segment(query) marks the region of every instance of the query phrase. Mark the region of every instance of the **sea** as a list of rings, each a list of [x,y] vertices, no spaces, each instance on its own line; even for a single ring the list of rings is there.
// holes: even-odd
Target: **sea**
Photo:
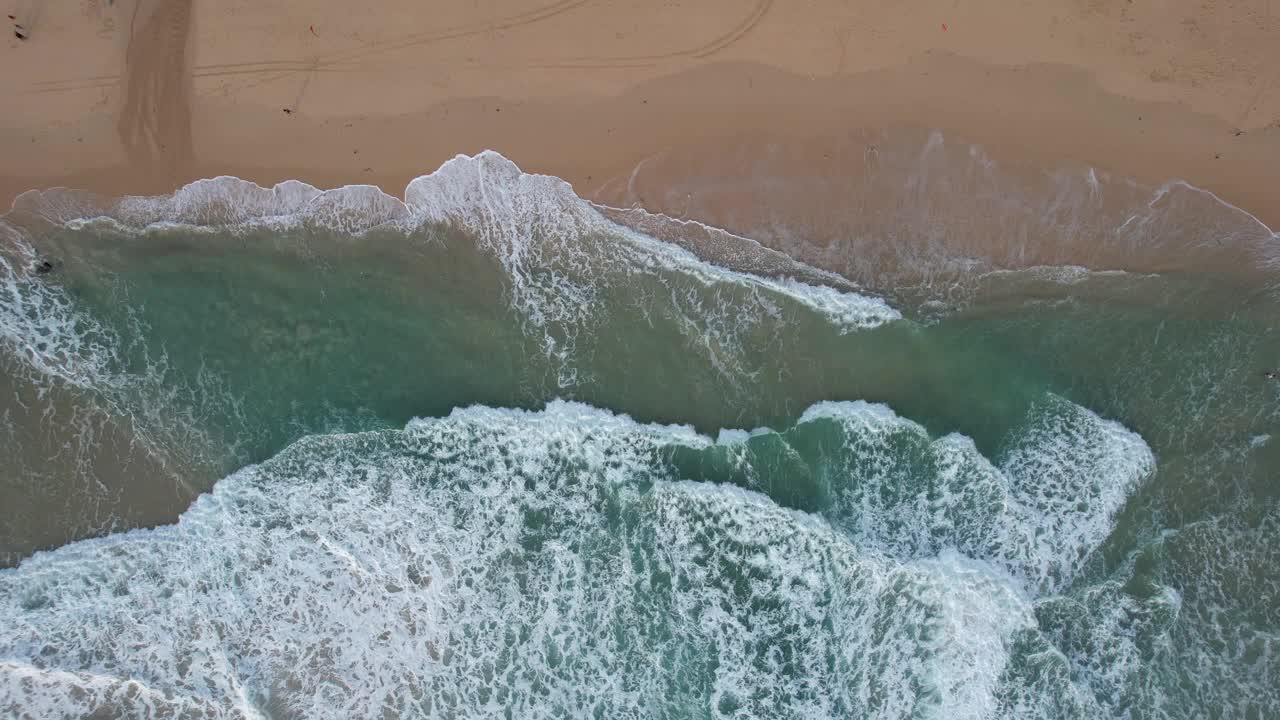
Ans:
[[[496,151],[453,158],[397,195],[357,184],[326,192],[295,180],[267,188],[228,176],[195,182],[170,196],[107,198],[65,189],[25,193],[0,223],[0,716],[16,718],[1117,718],[1280,718],[1280,382],[1265,375],[1280,368],[1280,236],[1247,212],[1185,182],[1150,187],[1083,169],[1039,173],[1021,186],[978,150],[934,134],[891,158],[866,196],[831,194],[805,211],[849,220],[818,238],[780,208],[788,190],[761,183],[749,208],[754,236],[694,219],[587,201],[558,178],[527,173]]]

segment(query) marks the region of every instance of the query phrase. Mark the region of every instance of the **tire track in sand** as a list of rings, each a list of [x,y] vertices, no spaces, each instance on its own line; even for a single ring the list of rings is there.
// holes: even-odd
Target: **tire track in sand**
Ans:
[[[315,61],[295,60],[272,60],[206,64],[195,66],[190,74],[194,78],[270,75],[259,82],[268,82],[298,73],[335,72],[357,72],[361,70],[358,62],[375,56],[443,41],[465,38],[490,32],[517,29],[548,20],[588,4],[591,0],[561,0],[554,3],[509,16],[437,30],[406,34],[392,39],[318,57]],[[109,87],[121,80],[120,74],[107,74],[59,80],[40,81],[32,84],[29,94],[53,93]],[[186,0],[189,10],[190,0]]]
[[[722,51],[738,42],[757,27],[773,5],[774,0],[759,0],[744,19],[720,35],[705,43],[691,48],[665,53],[614,57],[610,58],[592,57],[569,58],[564,60],[527,64],[526,67],[588,69],[647,67],[667,61],[683,58],[704,59]]]
[[[131,34],[125,57],[125,97],[116,128],[130,165],[167,179],[178,179],[190,168],[193,158],[191,122],[191,82],[188,51],[192,20],[192,0],[160,0],[138,30],[131,26]]]

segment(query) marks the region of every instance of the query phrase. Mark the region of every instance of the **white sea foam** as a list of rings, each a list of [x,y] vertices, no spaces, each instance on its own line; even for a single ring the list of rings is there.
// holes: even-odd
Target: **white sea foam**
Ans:
[[[166,450],[182,446],[188,458],[208,452],[211,441],[176,400],[183,391],[165,386],[167,358],[150,352],[138,342],[137,331],[128,336],[81,308],[70,293],[57,284],[45,282],[30,269],[38,259],[36,253],[15,228],[0,219],[0,228],[13,234],[0,256],[0,348],[9,352],[42,382],[57,382],[94,397],[114,418],[131,422],[131,434],[163,464],[168,456]]]
[[[779,507],[761,494],[679,481],[655,457],[660,445],[707,449],[713,442],[685,427],[638,426],[623,416],[560,402],[539,413],[470,408],[443,420],[414,421],[404,432],[308,439],[270,462],[229,477],[173,526],[82,543],[38,556],[0,579],[0,709],[57,717],[116,707],[137,715],[285,717],[358,715],[372,707],[405,714],[484,715],[506,708],[530,717],[590,710],[607,715],[645,714],[672,697],[719,715],[1000,717],[1009,714],[1002,677],[1015,635],[1032,628],[1031,599],[1067,586],[1110,532],[1115,515],[1155,463],[1139,436],[1067,402],[1052,398],[1036,409],[1001,457],[985,459],[967,437],[936,438],[884,406],[828,402],[809,409],[798,425],[831,421],[848,440],[822,480],[836,501],[825,520]],[[575,331],[591,327],[600,292],[631,272],[693,281],[663,284],[691,338],[698,338],[724,373],[749,376],[727,351],[744,344],[743,315],[776,320],[795,302],[849,331],[898,317],[884,302],[829,288],[715,267],[689,252],[605,222],[557,180],[522,174],[498,155],[453,160],[397,200],[369,187],[323,192],[297,182],[266,189],[231,179],[210,181],[182,199],[140,199],[109,222],[151,233],[200,227],[320,227],[351,235],[384,225],[459,223],[500,261],[511,280],[513,302],[567,359]],[[94,385],[113,381],[110,338],[99,349],[60,295],[30,293],[23,270],[9,266],[0,334],[46,372]],[[1141,647],[1117,641],[1112,666],[1080,665],[1061,691],[1099,694],[1089,707],[1115,710]],[[1143,609],[1120,597],[1096,604],[1098,646],[1126,637],[1125,619]],[[766,431],[723,430],[715,442],[735,451]]]
[[[712,640],[722,667],[710,694],[713,708],[731,707],[739,716],[870,717],[992,718],[998,710],[995,694],[1013,632],[1033,626],[1029,602],[987,565],[949,553],[928,560],[899,562],[868,552],[809,515],[780,509],[765,497],[733,488],[690,483],[660,485],[657,500],[660,524],[680,572],[690,577],[690,591],[675,595],[673,612],[682,617],[697,618],[701,631]],[[766,610],[754,613],[726,612],[725,597],[737,595]],[[784,706],[758,702],[765,693],[788,700]],[[729,575],[716,568],[735,568]]]
[[[258,239],[297,229],[304,242],[313,232],[357,240],[377,227],[411,234],[427,226],[456,225],[503,269],[507,298],[550,363],[549,375],[563,392],[592,382],[590,356],[578,350],[580,338],[591,337],[620,307],[633,303],[641,313],[659,313],[687,338],[689,350],[701,354],[732,384],[746,384],[758,375],[761,339],[781,343],[778,329],[811,312],[844,333],[898,319],[900,315],[880,299],[781,277],[762,277],[710,264],[684,249],[612,223],[557,178],[526,174],[498,153],[488,152],[472,157],[459,156],[408,185],[403,202],[367,185],[326,191],[292,180],[267,189],[229,176],[195,182],[166,197],[129,197],[111,201],[72,191],[29,192],[15,202],[13,217],[38,218],[70,229],[138,233],[148,236],[263,232]],[[30,271],[37,259],[17,225],[2,221],[5,246],[20,252],[0,256],[0,340],[36,372],[89,391],[112,394],[113,411],[123,418],[151,414],[161,427],[139,427],[139,434],[159,434],[189,412],[165,399],[163,357],[148,358],[145,378],[126,371],[124,344],[145,345],[145,328],[106,327],[58,287],[58,274],[42,279]],[[180,444],[157,438],[155,446]],[[198,435],[195,424],[182,431]]]
[[[611,183],[597,193],[618,207],[636,205],[731,230],[806,264],[836,272],[863,287],[887,294],[901,304],[938,300],[961,306],[978,291],[971,279],[992,270],[1068,266],[1136,271],[1219,270],[1258,280],[1256,269],[1270,274],[1280,269],[1280,236],[1257,217],[1202,188],[1178,180],[1154,188],[1087,166],[1048,168],[996,160],[979,147],[931,130],[856,130],[822,143],[823,159],[815,163],[813,143],[730,143],[652,156],[639,163],[628,183]],[[636,225],[651,224],[643,214]]]
[[[67,294],[37,281],[24,266],[35,263],[35,256],[29,245],[20,242],[17,230],[0,221],[0,230],[13,235],[10,246],[16,251],[11,256],[0,251],[0,342],[34,369],[78,387],[117,382],[109,368],[118,359],[118,343],[115,337],[97,321],[76,311],[73,301]]]
[[[613,222],[558,178],[525,173],[502,155],[488,150],[473,157],[459,156],[407,185],[403,202],[371,186],[350,186],[326,191],[292,180],[267,189],[237,178],[223,177],[191,183],[168,197],[128,197],[112,202],[71,193],[27,193],[15,202],[15,216],[36,217],[70,228],[146,234],[254,233],[266,230],[264,238],[295,230],[303,240],[317,233],[357,239],[378,228],[441,237],[440,228],[460,227],[479,252],[491,257],[502,269],[506,298],[550,364],[556,384],[563,390],[591,382],[587,353],[579,350],[582,338],[592,338],[619,303],[635,302],[643,313],[660,312],[688,338],[690,349],[703,354],[731,383],[749,383],[760,369],[744,359],[751,340],[767,324],[788,324],[799,314],[812,313],[835,326],[840,333],[872,328],[902,317],[882,299],[822,284],[825,275],[794,262],[780,264],[771,252],[745,241],[735,253],[709,252],[714,259],[738,262],[747,270],[795,271],[804,281],[781,274],[762,276],[710,263],[686,249]],[[767,263],[751,260],[758,254],[771,255]]]
[[[875,326],[901,317],[882,300],[795,280],[760,277],[707,263],[691,253],[610,221],[594,206],[575,195],[567,182],[555,177],[525,173],[498,152],[485,151],[474,156],[458,156],[444,163],[437,171],[411,180],[401,200],[369,185],[351,185],[324,191],[292,179],[269,188],[228,176],[194,182],[168,196],[82,199],[82,194],[65,191],[28,192],[16,199],[13,212],[76,228],[104,222],[128,232],[151,232],[178,229],[244,232],[266,227],[277,230],[312,228],[354,236],[387,226],[410,230],[428,223],[461,225],[498,259],[510,276],[515,297],[536,318],[590,305],[593,294],[586,278],[630,261],[650,270],[658,268],[692,273],[706,283],[741,283],[789,297],[848,329]],[[794,264],[808,276],[822,278],[824,273]],[[534,278],[535,270],[545,271],[546,279]]]
[[[1127,624],[1137,629],[1127,633],[1135,660],[1144,664],[1173,659],[1186,670],[1177,686],[1152,697],[1152,707],[1163,717],[1176,717],[1198,704],[1216,709],[1224,717],[1280,717],[1280,586],[1280,578],[1273,570],[1280,565],[1280,504],[1256,503],[1246,511],[1214,516],[1162,534],[1153,551],[1168,561],[1159,568],[1158,583],[1179,588],[1161,593],[1154,608],[1137,615],[1136,621],[1113,609],[1110,613],[1118,624]],[[1151,615],[1169,630],[1167,637],[1154,637],[1142,621]]]
[[[883,406],[863,402],[821,403],[806,410],[798,425],[823,420],[834,422],[842,432],[844,441],[821,462],[828,493],[834,498],[833,521],[863,540],[904,556],[931,555],[949,547],[999,563],[1038,590],[1052,590],[1069,582],[1111,531],[1113,519],[1137,485],[1155,470],[1155,458],[1139,435],[1067,401],[1052,396],[1034,407],[1025,425],[1008,442],[1006,453],[993,463],[978,452],[971,439],[955,434],[932,440],[924,428]]]
[[[981,277],[1006,277],[1023,278],[1064,285],[1076,285],[1093,278],[1109,278],[1122,277],[1153,278],[1158,276],[1153,274],[1131,273],[1121,270],[1093,270],[1079,265],[1060,265],[1056,266],[1035,266],[1013,270],[995,270],[985,273]]]
[[[715,445],[686,426],[637,425],[628,418],[574,403],[554,402],[539,412],[472,407],[438,420],[414,420],[402,432],[307,437],[270,461],[235,473],[193,504],[176,525],[84,541],[32,557],[0,578],[0,710],[21,717],[72,717],[113,711],[133,716],[247,717],[480,716],[506,711],[525,718],[591,712],[610,717],[693,713],[719,717],[1000,717],[1005,668],[1018,633],[1034,631],[1031,598],[995,558],[967,557],[950,548],[933,555],[899,556],[886,544],[740,489],[679,480],[663,459],[670,444],[704,451]],[[800,424],[834,419],[854,434],[897,432],[910,424],[878,405],[833,403],[814,407]],[[1095,540],[1076,523],[1041,519],[1042,552],[1059,552],[1055,565],[1067,568]],[[1014,465],[1044,439],[1033,427]],[[1052,442],[1042,469],[1067,460]],[[1067,433],[1086,444],[1101,429]],[[1108,508],[1099,502],[1084,511],[1106,519]],[[1024,521],[1009,512],[996,524]],[[1049,503],[1036,512],[1068,512]]]
[[[565,307],[591,301],[589,293],[577,285],[582,277],[599,277],[601,267],[626,276],[637,271],[677,271],[711,286],[725,282],[784,296],[823,315],[846,330],[874,326],[901,317],[882,300],[793,280],[760,277],[705,263],[685,249],[655,239],[609,221],[597,209],[574,195],[569,184],[555,177],[522,173],[516,165],[495,152],[487,151],[474,157],[458,156],[433,173],[416,179],[406,189],[406,202],[416,217],[437,223],[461,222],[502,261],[518,292],[540,295],[531,276],[533,269],[563,268],[564,275],[550,289],[563,294]],[[551,298],[542,296],[538,304],[545,305]]]

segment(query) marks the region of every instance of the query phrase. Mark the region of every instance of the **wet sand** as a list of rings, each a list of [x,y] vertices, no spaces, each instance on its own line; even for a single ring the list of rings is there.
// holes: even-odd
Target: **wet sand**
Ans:
[[[207,468],[167,466],[161,454],[141,443],[129,421],[65,386],[42,379],[33,383],[29,372],[5,353],[0,353],[0,392],[9,400],[0,416],[0,456],[5,457],[0,478],[0,568],[11,567],[36,550],[54,548],[73,540],[130,528],[154,526],[172,521],[217,476]]]
[[[729,177],[733,166],[717,167],[722,147],[804,147],[790,173],[820,178],[841,172],[819,162],[812,148],[845,146],[851,133],[894,128],[943,131],[949,141],[979,143],[991,158],[1032,167],[1084,166],[1153,185],[1179,178],[1210,190],[1277,227],[1280,216],[1280,2],[1076,3],[1015,8],[975,3],[874,4],[819,0],[803,4],[717,0],[644,4],[576,0],[433,4],[394,0],[361,10],[336,1],[273,3],[133,0],[56,3],[10,0],[6,7],[31,31],[29,40],[7,39],[0,92],[12,100],[0,117],[0,205],[29,188],[69,186],[110,194],[163,193],[199,177],[232,174],[266,184],[294,177],[322,187],[369,182],[397,196],[407,182],[455,154],[495,148],[529,170],[563,176],[585,197],[644,204],[645,198],[619,196],[616,191],[647,158],[702,157],[702,164],[672,163],[649,168],[649,185],[678,185],[693,172]]]

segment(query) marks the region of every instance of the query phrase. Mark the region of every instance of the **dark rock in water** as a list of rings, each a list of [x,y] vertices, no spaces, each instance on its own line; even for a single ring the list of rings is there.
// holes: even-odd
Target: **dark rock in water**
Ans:
[[[53,271],[55,267],[53,263],[47,260],[41,260],[35,267],[35,272],[40,275],[47,274]]]

